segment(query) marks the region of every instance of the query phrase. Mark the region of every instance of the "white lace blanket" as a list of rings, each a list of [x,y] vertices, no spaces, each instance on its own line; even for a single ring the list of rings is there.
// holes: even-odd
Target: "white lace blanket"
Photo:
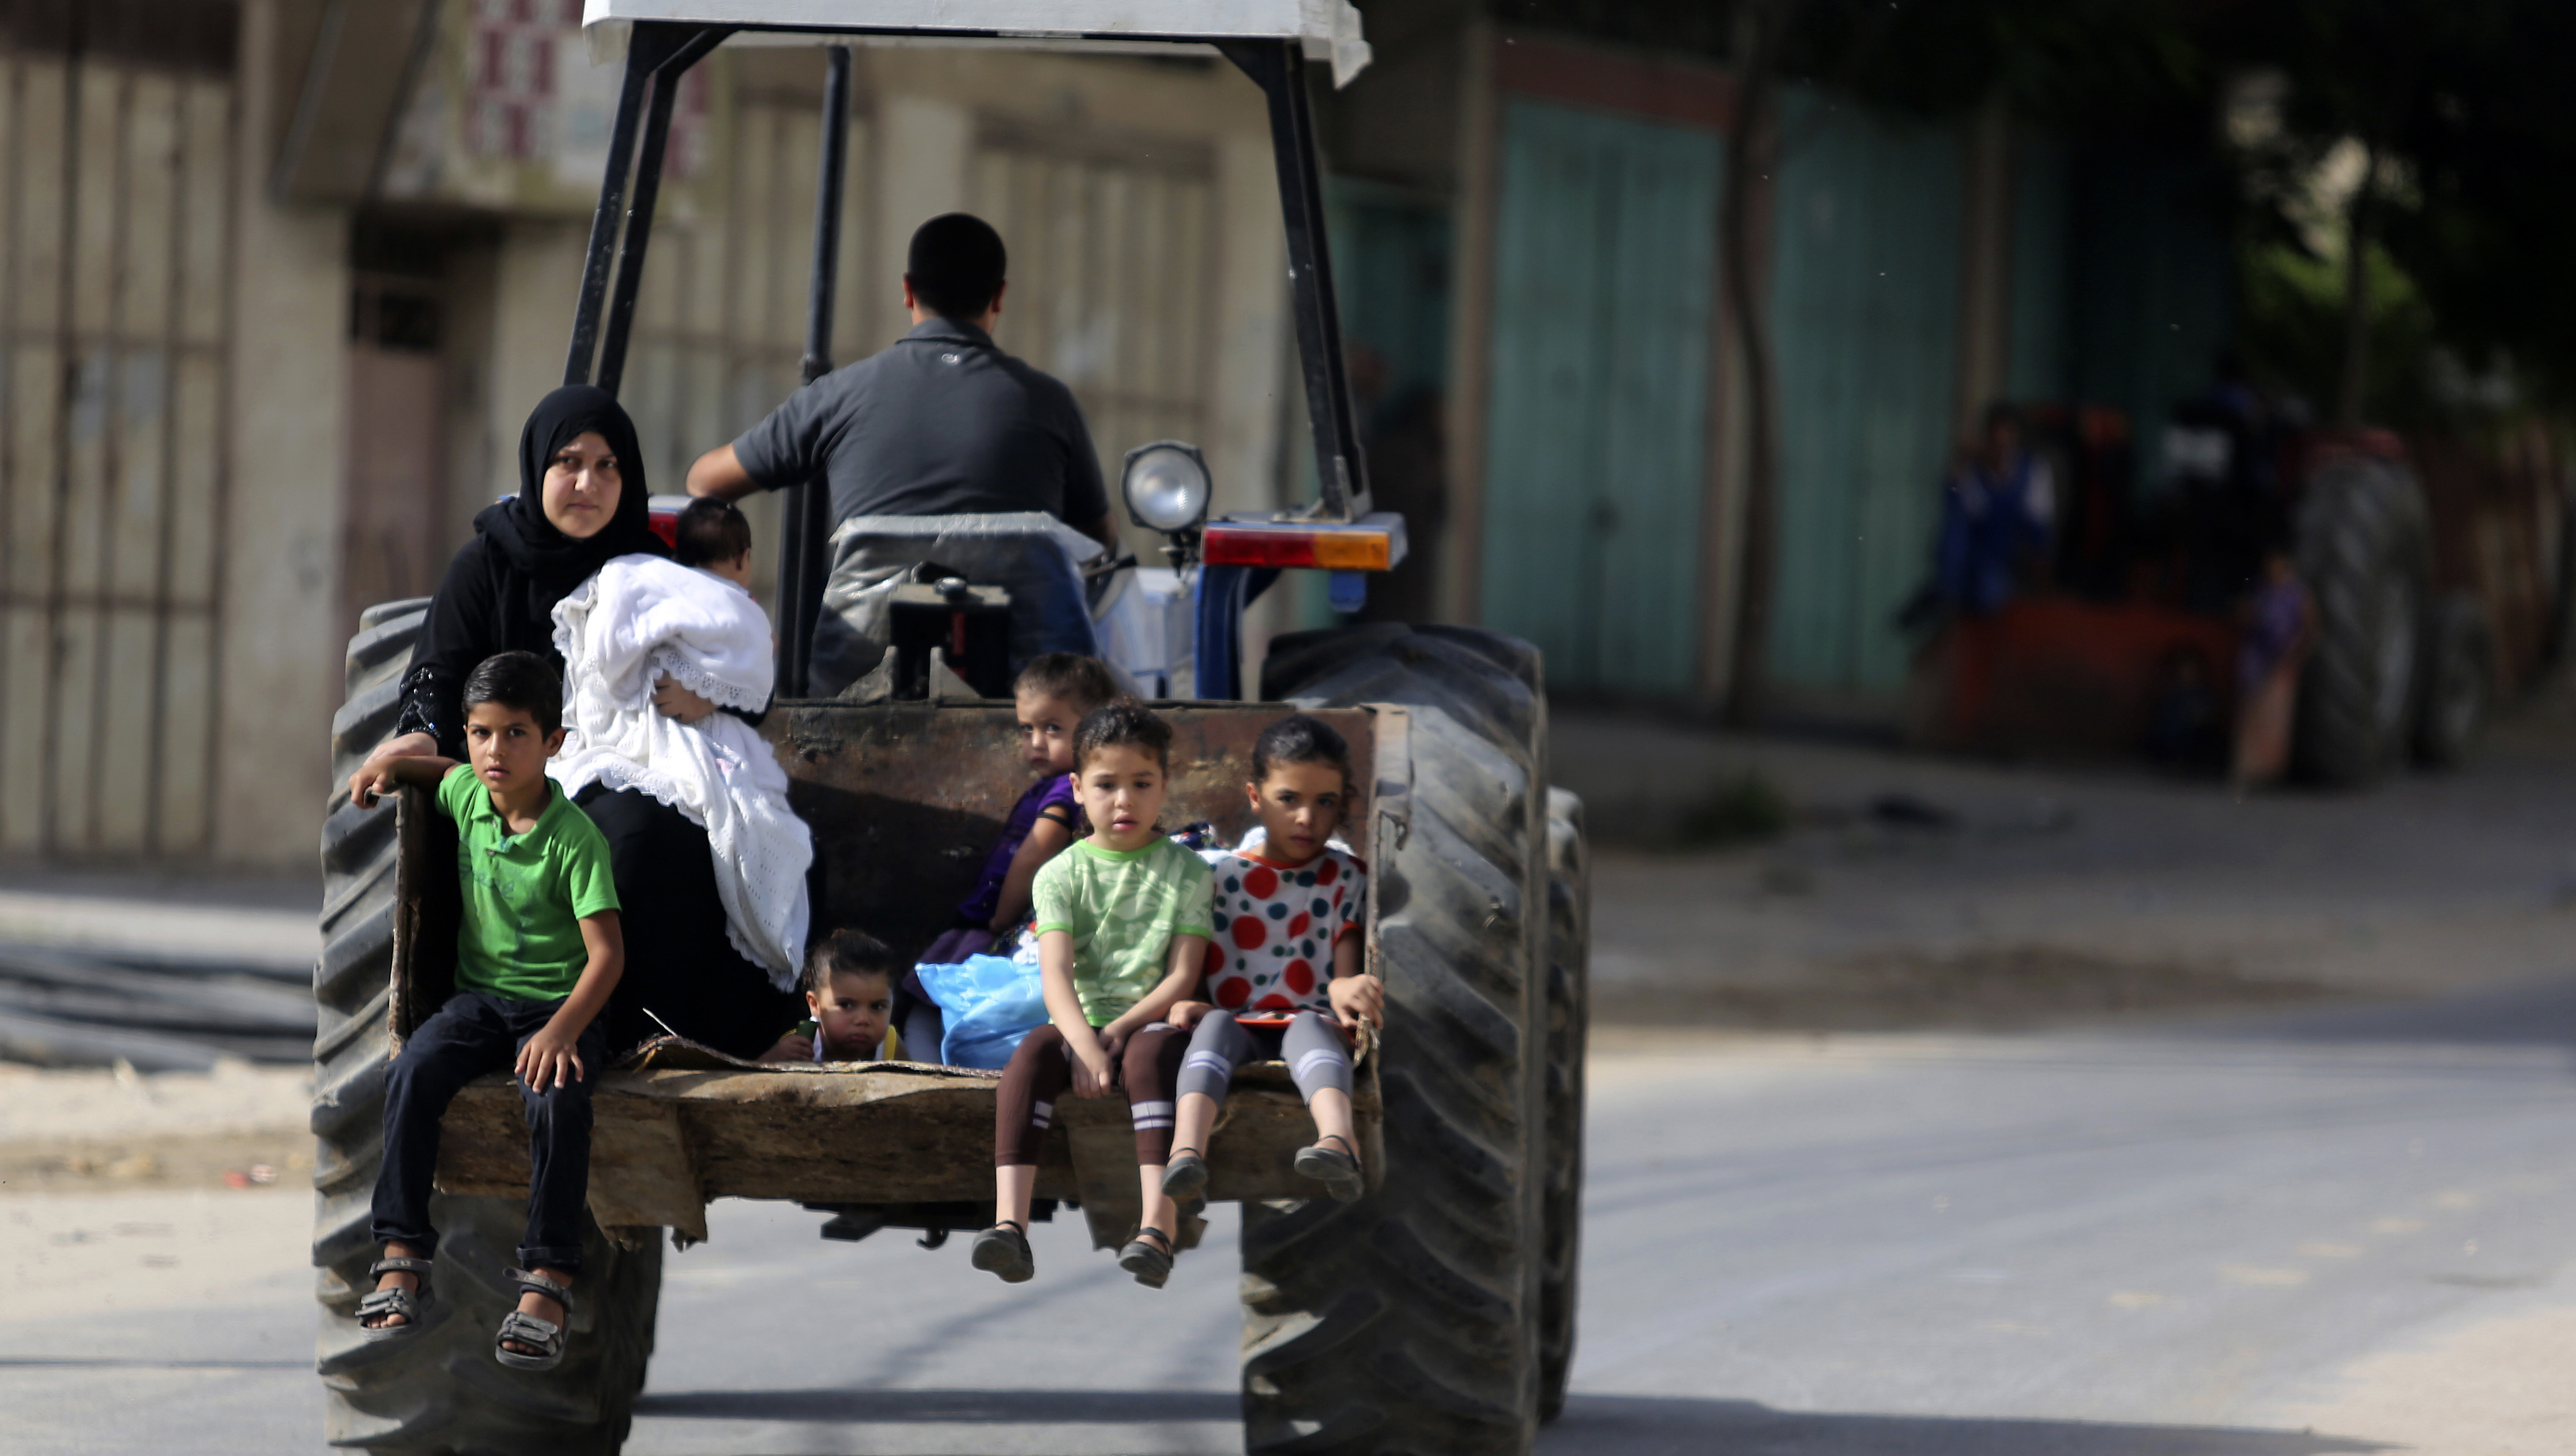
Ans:
[[[596,782],[647,793],[706,829],[731,943],[785,991],[796,982],[808,929],[806,874],[813,858],[810,831],[787,802],[788,781],[771,748],[747,722],[721,712],[688,726],[655,712],[650,693],[662,674],[721,706],[757,711],[769,700],[775,665],[768,617],[747,591],[719,577],[640,553],[612,559],[554,608],[555,644],[567,665],[566,748],[548,767],[569,796]]]

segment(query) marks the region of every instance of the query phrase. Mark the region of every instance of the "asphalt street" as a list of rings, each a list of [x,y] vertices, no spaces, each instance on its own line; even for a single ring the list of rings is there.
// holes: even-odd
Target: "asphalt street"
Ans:
[[[1539,1443],[1545,1456],[1725,1452],[1733,1456],[2315,1456],[2344,1452],[2576,1450],[2567,1420],[2529,1445],[2424,1444],[2381,1430],[2417,1393],[2352,1374],[2569,1307],[2576,1260],[2576,981],[2449,999],[2087,1034],[1622,1040],[1596,1059],[1581,1348],[1571,1408]],[[1237,1328],[1229,1219],[1159,1294],[1130,1284],[1067,1223],[1038,1230],[1038,1281],[1010,1289],[966,1267],[963,1239],[930,1253],[893,1234],[854,1247],[818,1241],[816,1214],[730,1203],[714,1211],[711,1243],[670,1261],[657,1360],[629,1450],[639,1454],[1221,1452],[1238,1449],[1232,1396]],[[312,1311],[293,1202],[277,1197],[273,1263],[243,1258],[211,1284],[170,1255],[168,1301],[101,1314],[0,1315],[0,1453],[317,1451],[321,1401],[309,1364]]]

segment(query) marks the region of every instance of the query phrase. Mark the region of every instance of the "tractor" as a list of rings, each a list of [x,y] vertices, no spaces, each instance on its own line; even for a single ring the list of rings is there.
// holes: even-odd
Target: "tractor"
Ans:
[[[565,381],[619,386],[679,79],[731,36],[817,45],[826,77],[805,380],[827,371],[851,45],[879,41],[1218,52],[1266,94],[1286,228],[1294,321],[1322,495],[1300,510],[1209,518],[1206,471],[1184,442],[1146,442],[1130,454],[1123,494],[1138,526],[1163,533],[1188,590],[1190,696],[1156,704],[1177,731],[1169,821],[1209,820],[1231,839],[1250,823],[1238,787],[1254,736],[1291,704],[1325,715],[1353,745],[1358,803],[1344,833],[1374,871],[1365,960],[1388,988],[1384,1028],[1363,1045],[1355,1098],[1369,1185],[1356,1203],[1317,1198],[1286,1170],[1305,1118],[1281,1068],[1246,1068],[1213,1151],[1208,1198],[1241,1203],[1243,1441],[1248,1452],[1522,1453],[1562,1404],[1574,1338],[1582,1172],[1588,890],[1581,804],[1548,784],[1548,724],[1540,655],[1524,641],[1466,628],[1375,623],[1284,635],[1270,645],[1254,701],[1242,701],[1244,607],[1283,570],[1325,570],[1345,611],[1405,552],[1402,520],[1373,510],[1344,370],[1305,65],[1327,59],[1342,82],[1367,62],[1356,13],[1342,0],[1257,0],[1205,5],[983,0],[972,6],[865,0],[589,0],[585,25],[623,59],[623,81],[572,325]],[[501,1277],[526,1199],[526,1141],[505,1075],[469,1086],[447,1114],[438,1169],[442,1322],[410,1340],[370,1345],[353,1317],[375,1249],[368,1227],[389,1059],[449,989],[458,906],[452,829],[415,789],[388,811],[353,807],[345,778],[388,733],[426,600],[372,606],[349,644],[322,849],[326,879],[314,1101],[319,1347],[332,1444],[377,1452],[615,1453],[625,1439],[653,1350],[663,1259],[708,1237],[711,1199],[781,1199],[827,1212],[826,1237],[919,1228],[925,1247],[985,1221],[996,1074],[922,1063],[760,1066],[669,1036],[626,1053],[597,1089],[585,1270],[567,1362],[541,1375],[495,1365],[488,1336],[512,1298]],[[814,926],[861,925],[905,950],[929,941],[1022,784],[1005,770],[1014,719],[964,630],[968,615],[1008,594],[953,576],[904,584],[914,615],[949,612],[959,630],[898,641],[897,691],[875,698],[810,691],[830,543],[820,481],[791,490],[782,539],[778,690],[765,725],[815,839]],[[1137,1199],[1124,1105],[1073,1104],[1040,1166],[1039,1196],[1078,1210],[1101,1248],[1127,1238]],[[1096,590],[1127,562],[1081,565]]]
[[[1910,732],[1915,741],[1959,750],[2116,755],[2138,752],[2199,765],[2225,751],[2217,741],[2179,741],[2171,711],[2178,701],[2200,700],[2209,738],[2223,734],[2238,693],[2236,604],[2273,550],[2287,553],[2315,612],[2298,683],[2288,766],[2303,782],[2347,788],[2375,783],[2409,761],[2436,768],[2458,764],[2476,738],[2495,695],[2501,668],[2491,607],[2436,552],[2442,522],[2403,441],[2383,430],[2252,429],[2202,400],[2176,408],[2164,436],[2170,486],[2150,513],[2129,508],[2127,423],[2112,410],[2053,407],[2032,412],[2040,449],[2069,493],[2052,583],[1984,616],[1951,619],[1923,645],[1910,688]]]

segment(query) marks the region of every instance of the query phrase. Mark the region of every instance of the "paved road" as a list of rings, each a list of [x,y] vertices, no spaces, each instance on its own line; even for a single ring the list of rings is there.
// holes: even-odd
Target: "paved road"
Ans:
[[[2442,1354],[2497,1330],[2567,1329],[2576,1259],[2576,982],[2482,997],[2123,1034],[1666,1044],[1598,1059],[1582,1349],[1571,1410],[1541,1441],[1544,1456],[1724,1452],[1734,1456],[2301,1456],[2418,1449],[2461,1455],[2576,1450],[2570,1386],[2528,1337],[2500,1342],[2532,1375],[2483,1367],[2511,1393],[2424,1425],[2448,1385]],[[1040,1282],[1012,1291],[966,1269],[962,1243],[928,1254],[893,1236],[852,1247],[817,1242],[811,1214],[726,1204],[709,1245],[671,1262],[659,1355],[630,1450],[641,1454],[1229,1452],[1236,1329],[1227,1228],[1158,1295],[1132,1286],[1065,1226],[1039,1232]],[[174,1255],[170,1309],[0,1320],[0,1452],[315,1450],[319,1400],[306,1364],[311,1320],[291,1200],[276,1203],[275,1263],[211,1280]],[[34,1227],[0,1199],[0,1234]]]

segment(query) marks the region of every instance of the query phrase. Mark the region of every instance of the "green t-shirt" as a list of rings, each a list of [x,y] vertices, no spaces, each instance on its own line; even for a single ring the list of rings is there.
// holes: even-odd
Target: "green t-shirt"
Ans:
[[[589,959],[577,920],[619,908],[606,840],[590,819],[549,779],[547,806],[528,832],[513,837],[471,764],[459,764],[438,785],[438,804],[458,828],[458,875],[463,908],[454,981],[457,988],[531,1001],[554,1001],[569,995]]]
[[[1212,871],[1198,855],[1159,834],[1143,848],[1126,852],[1109,851],[1084,838],[1040,868],[1031,886],[1036,934],[1063,929],[1074,939],[1074,982],[1084,1014],[1093,1026],[1104,1026],[1132,1008],[1164,979],[1170,940],[1177,935],[1211,936]]]

